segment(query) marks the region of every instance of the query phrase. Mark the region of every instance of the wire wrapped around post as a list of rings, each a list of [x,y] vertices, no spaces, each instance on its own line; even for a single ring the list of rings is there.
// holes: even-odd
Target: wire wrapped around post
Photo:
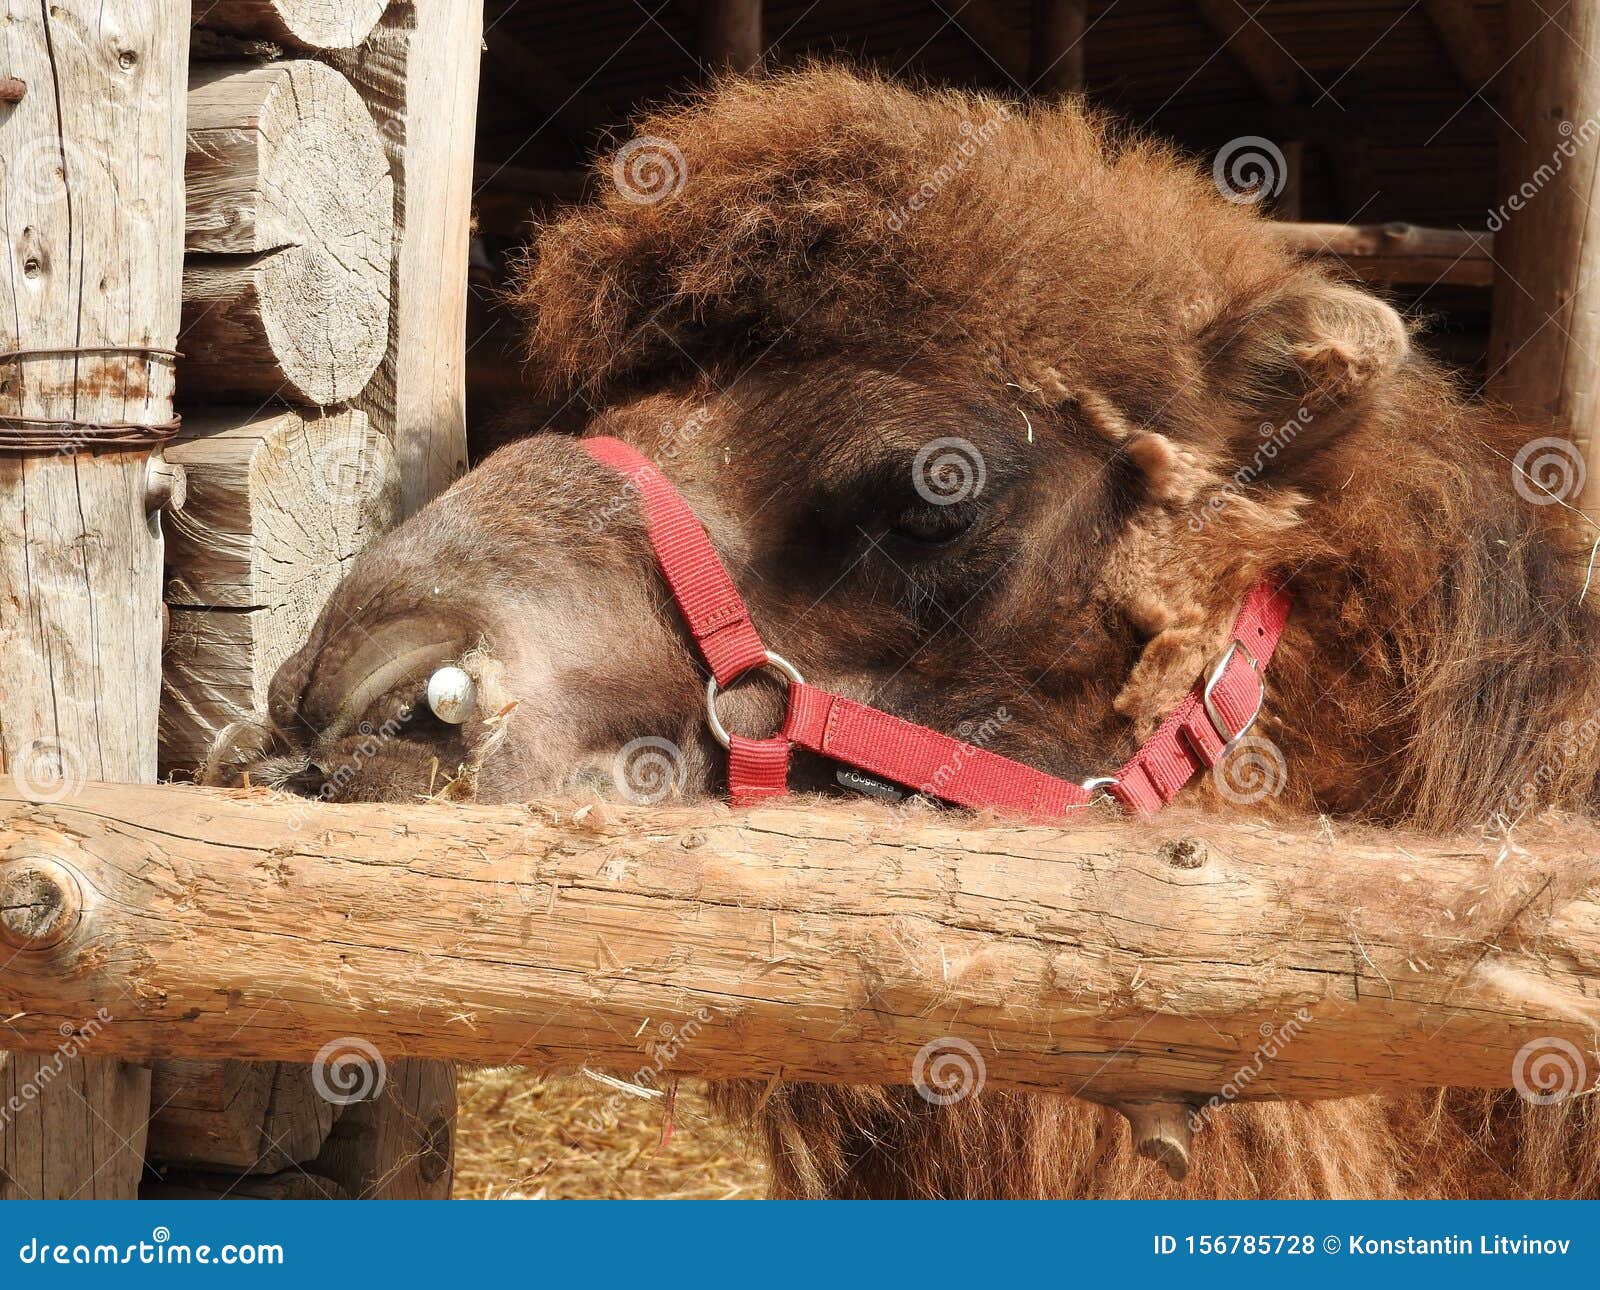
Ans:
[[[172,439],[181,427],[181,416],[154,423],[66,418],[36,418],[0,411],[0,453],[71,453],[84,450],[156,448]],[[30,357],[90,354],[122,354],[133,357],[177,359],[183,355],[175,349],[153,346],[24,347],[0,352],[0,362],[10,362]]]

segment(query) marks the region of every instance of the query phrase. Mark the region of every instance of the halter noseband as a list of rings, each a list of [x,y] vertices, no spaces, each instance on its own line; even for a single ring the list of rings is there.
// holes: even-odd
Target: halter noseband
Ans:
[[[1037,820],[1058,819],[1092,803],[1102,791],[1138,813],[1154,812],[1169,802],[1194,775],[1216,763],[1255,724],[1264,700],[1264,674],[1290,613],[1290,596],[1276,580],[1264,576],[1248,592],[1220,657],[1136,753],[1115,773],[1076,784],[807,683],[792,663],[767,650],[705,530],[683,498],[647,458],[619,439],[600,437],[581,441],[581,447],[600,463],[618,472],[637,489],[648,536],[659,567],[711,675],[706,688],[707,721],[714,736],[729,750],[729,795],[737,805],[787,793],[791,751],[796,745],[863,772],[964,807],[993,809]],[[716,695],[740,676],[763,667],[778,671],[788,682],[787,712],[780,731],[757,740],[727,732],[716,712]]]

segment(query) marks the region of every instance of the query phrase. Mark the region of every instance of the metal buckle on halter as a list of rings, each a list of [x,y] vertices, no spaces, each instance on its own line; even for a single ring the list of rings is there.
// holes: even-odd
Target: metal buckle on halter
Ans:
[[[1114,796],[1111,791],[1121,783],[1116,775],[1102,775],[1087,778],[1081,781],[1079,787],[1090,794],[1100,793],[1108,797]]]
[[[1255,657],[1244,643],[1236,639],[1231,641],[1208,674],[1202,692],[1202,706],[1216,733],[1226,747],[1244,736],[1253,727],[1263,708],[1265,693],[1260,667]],[[1254,708],[1238,730],[1230,733],[1214,701],[1214,690],[1220,683],[1236,650],[1243,654],[1255,677],[1257,690]]]
[[[714,738],[726,749],[731,747],[731,736],[717,714],[715,705],[719,690],[718,683],[714,675],[708,679],[706,687],[706,713],[709,728]],[[764,660],[758,667],[773,669],[785,677],[791,685],[804,684],[803,678],[797,669],[784,658],[770,651],[766,651]],[[737,680],[756,669],[752,668],[732,679]]]

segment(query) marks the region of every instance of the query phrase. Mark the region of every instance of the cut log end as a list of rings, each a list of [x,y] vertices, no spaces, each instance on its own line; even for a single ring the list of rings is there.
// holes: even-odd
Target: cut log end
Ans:
[[[0,861],[0,942],[16,950],[41,951],[56,947],[71,934],[81,918],[83,905],[81,888],[70,869],[45,856],[25,855],[14,859]]]
[[[359,394],[383,357],[388,339],[394,188],[377,130],[358,94],[340,74],[316,62],[297,61],[264,67],[215,69],[195,77],[189,98],[187,251],[191,252],[184,279],[186,377],[211,397],[279,397],[320,406],[345,402]]]
[[[1180,1182],[1187,1177],[1190,1166],[1192,1142],[1189,1105],[1181,1102],[1141,1102],[1118,1102],[1115,1107],[1128,1120],[1134,1146],[1138,1154],[1161,1166],[1173,1181]]]
[[[196,10],[196,18],[207,27],[232,34],[277,41],[307,50],[349,49],[362,44],[382,14],[388,0],[217,0]]]
[[[369,541],[397,521],[400,505],[399,478],[391,446],[361,412],[344,411],[316,417],[282,409],[239,420],[225,412],[192,415],[186,422],[184,434],[167,446],[167,459],[186,470],[189,495],[184,511],[166,517],[166,590],[172,634],[163,658],[160,765],[162,773],[194,773],[224,730],[248,738],[248,719],[265,707],[268,684],[280,664],[304,642],[327,596]]]

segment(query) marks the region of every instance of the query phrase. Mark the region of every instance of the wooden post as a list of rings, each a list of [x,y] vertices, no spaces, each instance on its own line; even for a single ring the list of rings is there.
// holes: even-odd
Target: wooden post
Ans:
[[[1452,66],[1464,86],[1475,93],[1486,93],[1490,91],[1506,57],[1496,49],[1480,17],[1474,0],[1422,0],[1422,6]],[[1507,54],[1517,47],[1508,45]]]
[[[763,0],[702,0],[700,19],[700,52],[702,65],[712,72],[724,68],[748,74],[759,69],[763,55]]]
[[[1520,413],[1536,430],[1568,438],[1587,464],[1582,492],[1563,498],[1600,520],[1600,288],[1600,69],[1592,51],[1600,47],[1600,7],[1582,0],[1506,0],[1507,49],[1515,51],[1503,108],[1510,127],[1501,135],[1500,206],[1490,217],[1498,266],[1490,350],[1490,392]]]
[[[454,3],[393,3],[362,49],[333,60],[349,75],[377,121],[394,178],[393,211],[395,246],[391,271],[392,306],[384,358],[358,405],[368,412],[374,427],[393,442],[401,476],[403,513],[413,513],[462,474],[467,466],[465,416],[465,330],[478,76],[482,36],[482,0],[458,0]]]
[[[95,425],[158,426],[172,418],[173,366],[169,351],[177,342],[183,213],[183,133],[188,24],[183,5],[105,5],[98,0],[56,0],[51,5],[6,4],[6,72],[27,86],[21,97],[0,107],[0,190],[8,267],[0,326],[0,350],[26,352],[0,360],[0,634],[0,751],[11,774],[0,781],[36,798],[69,797],[84,778],[153,780],[160,673],[161,528],[145,506],[152,440],[87,451]],[[95,1056],[90,1009],[34,1056],[0,1055],[0,1197],[132,1197],[141,1168],[149,1101],[149,1072]],[[56,450],[10,452],[2,441],[19,433],[59,436]],[[126,989],[106,982],[107,999]]]
[[[1203,21],[1223,43],[1231,57],[1269,103],[1285,107],[1298,97],[1301,87],[1301,75],[1293,58],[1264,29],[1250,11],[1233,0],[1193,0]]]
[[[223,64],[197,68],[189,93],[187,249],[184,277],[184,388],[216,401],[281,399],[313,406],[343,402],[359,395],[385,353],[389,327],[393,193],[388,164],[375,127],[359,96],[339,73],[317,62],[301,60],[258,67]]]
[[[450,5],[414,0],[391,5],[363,48],[332,60],[351,78],[378,123],[393,175],[395,246],[391,269],[391,315],[385,356],[358,404],[395,447],[403,514],[413,513],[467,470],[465,403],[467,289],[478,84],[483,39],[483,0],[460,0]],[[456,1097],[454,1065],[448,1061],[411,1062],[375,1101],[347,1106],[317,1166],[354,1195],[393,1198],[448,1197],[452,1181]]]
[[[1085,65],[1084,40],[1086,29],[1086,0],[1032,0],[1029,87],[1033,94],[1045,97],[1055,97],[1082,92],[1085,87]]]
[[[97,1044],[127,1054],[319,1060],[325,1081],[353,1096],[388,1091],[402,1059],[451,1057],[559,1069],[583,1064],[690,1075],[908,1084],[944,1049],[984,1063],[989,1087],[1076,1091],[1113,1104],[1195,1105],[1212,1099],[1316,1098],[1437,1085],[1550,1090],[1539,1044],[1573,1055],[1567,1094],[1590,1089],[1600,955],[1600,824],[1556,815],[1522,822],[1514,844],[1302,821],[1274,823],[1181,810],[1134,822],[1107,808],[1064,828],[796,802],[753,809],[353,804],[174,787],[91,785],[65,803],[36,805],[0,789],[0,904],[61,911],[0,972],[0,1002],[23,1044],[49,1049],[63,1019],[108,999]],[[1154,1106],[1136,1131],[1169,1168],[1182,1167],[1185,1143]],[[414,1150],[447,1151],[435,1127],[446,1109],[422,1103],[408,1131]]]
[[[149,1135],[149,1156],[153,1162],[227,1169],[244,1174],[270,1174],[312,1160],[322,1148],[340,1108],[317,1093],[310,1066],[286,1063],[171,1061],[157,1064],[152,1084],[153,1115]]]

